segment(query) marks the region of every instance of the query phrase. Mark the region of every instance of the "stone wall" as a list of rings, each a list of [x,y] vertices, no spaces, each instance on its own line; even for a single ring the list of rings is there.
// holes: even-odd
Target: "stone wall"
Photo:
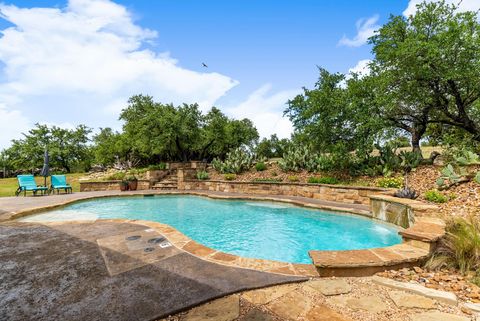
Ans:
[[[388,191],[380,188],[364,187],[357,187],[319,184],[285,183],[255,182],[242,182],[214,181],[210,180],[206,181],[190,180],[186,179],[182,181],[183,173],[179,172],[179,183],[178,188],[182,190],[203,190],[238,193],[265,195],[281,195],[305,197],[330,201],[358,204],[369,205],[370,201],[370,195]]]
[[[95,191],[120,190],[120,180],[113,180],[109,181],[90,181],[80,182],[80,192]],[[138,180],[137,190],[146,190],[150,189],[150,180]]]

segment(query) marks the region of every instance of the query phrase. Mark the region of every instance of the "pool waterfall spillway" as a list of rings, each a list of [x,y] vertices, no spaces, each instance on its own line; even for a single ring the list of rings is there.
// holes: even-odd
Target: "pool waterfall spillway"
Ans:
[[[397,225],[402,227],[407,228],[413,225],[414,221],[414,213],[411,207],[405,205],[384,200],[376,199],[371,199],[371,207],[372,217],[379,220]]]

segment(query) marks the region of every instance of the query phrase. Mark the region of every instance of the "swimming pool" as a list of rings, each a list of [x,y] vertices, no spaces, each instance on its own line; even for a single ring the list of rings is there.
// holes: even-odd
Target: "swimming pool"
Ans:
[[[336,213],[300,207],[278,202],[271,202],[240,200],[219,200],[196,196],[182,195],[165,196],[104,198],[75,203],[62,208],[22,218],[21,221],[46,221],[106,219],[111,218],[138,219],[165,223],[175,228],[192,239],[211,248],[240,256],[296,263],[311,263],[308,253],[309,250],[350,250],[390,246],[401,242],[397,227],[355,215]]]

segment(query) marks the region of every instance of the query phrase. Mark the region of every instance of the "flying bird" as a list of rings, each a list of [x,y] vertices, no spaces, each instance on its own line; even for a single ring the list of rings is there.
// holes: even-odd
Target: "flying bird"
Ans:
[[[202,62],[202,66],[206,68],[208,68],[208,64],[207,66],[206,64]]]

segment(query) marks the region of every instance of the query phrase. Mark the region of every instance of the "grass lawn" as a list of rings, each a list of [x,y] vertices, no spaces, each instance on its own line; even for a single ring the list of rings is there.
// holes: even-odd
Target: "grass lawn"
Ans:
[[[0,179],[0,197],[13,196],[18,186],[17,179],[15,178],[6,178],[4,179]],[[84,173],[73,173],[71,174],[66,174],[67,178],[67,182],[72,186],[73,192],[79,192],[79,178],[85,175]],[[44,181],[44,177],[35,177],[37,185],[43,185]],[[47,185],[51,184],[50,183],[50,179],[47,179]],[[31,192],[28,192],[27,195],[31,195]]]

